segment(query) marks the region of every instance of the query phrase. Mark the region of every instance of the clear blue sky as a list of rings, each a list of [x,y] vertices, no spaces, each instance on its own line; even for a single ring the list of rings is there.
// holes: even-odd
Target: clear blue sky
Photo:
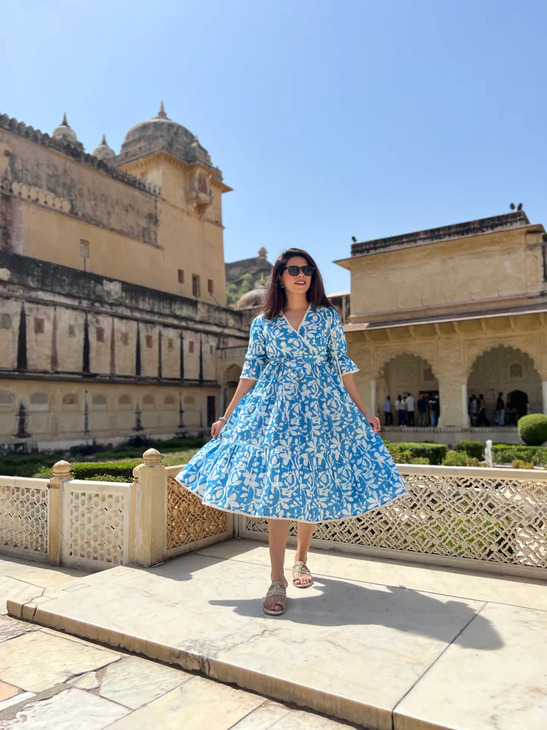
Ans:
[[[349,256],[352,234],[360,241],[509,212],[509,202],[522,203],[532,222],[547,224],[547,83],[547,3],[536,0],[374,0],[181,0],[82,2],[52,0],[21,3],[1,0],[0,110],[48,133],[61,121],[63,111],[89,152],[105,132],[109,143],[118,152],[128,128],[155,115],[163,98],[168,115],[196,133],[234,191],[224,196],[225,256],[227,261],[253,256],[264,245],[272,262],[283,248],[298,244],[317,258],[329,292],[349,289],[349,274],[331,261]]]

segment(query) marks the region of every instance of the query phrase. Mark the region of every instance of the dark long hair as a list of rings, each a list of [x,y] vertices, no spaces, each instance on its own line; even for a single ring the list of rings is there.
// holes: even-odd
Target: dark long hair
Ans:
[[[298,256],[305,258],[309,265],[315,268],[309,288],[306,293],[306,298],[311,305],[329,307],[333,306],[326,295],[321,275],[314,259],[304,250],[297,248],[288,248],[281,253],[273,266],[267,291],[261,309],[267,319],[271,319],[279,314],[286,304],[286,291],[280,284],[280,278],[286,266],[288,260],[293,257]]]

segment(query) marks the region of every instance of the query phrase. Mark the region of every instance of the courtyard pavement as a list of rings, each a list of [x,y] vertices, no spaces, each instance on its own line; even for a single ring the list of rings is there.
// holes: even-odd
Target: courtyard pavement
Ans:
[[[375,730],[492,730],[545,730],[547,723],[547,585],[540,582],[313,550],[308,562],[317,582],[305,591],[289,586],[286,615],[266,618],[262,611],[262,597],[269,583],[268,548],[257,542],[238,540],[214,545],[149,569],[122,566],[90,575],[7,558],[0,559],[0,611],[7,604],[11,616],[0,616],[0,728],[99,730],[103,728],[171,728],[311,730],[357,726]],[[288,551],[287,566],[292,565],[293,551]]]

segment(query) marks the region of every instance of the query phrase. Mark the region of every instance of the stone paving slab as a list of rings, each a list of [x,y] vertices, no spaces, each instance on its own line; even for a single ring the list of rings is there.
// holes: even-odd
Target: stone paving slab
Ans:
[[[119,659],[121,655],[109,649],[82,645],[68,638],[47,635],[38,631],[26,633],[0,644],[0,680],[32,692],[39,692],[65,680],[74,675],[104,666]],[[18,661],[13,661],[15,655]]]
[[[196,677],[172,690],[143,708],[133,713],[128,718],[117,721],[111,726],[112,730],[156,730],[160,728],[164,730],[201,730],[205,727],[209,730],[229,730],[237,721],[251,713],[265,701],[262,697],[218,683],[213,683],[201,677]]]
[[[129,710],[107,700],[75,688],[70,688],[62,691],[50,698],[27,703],[23,709],[17,713],[13,719],[7,720],[0,720],[0,727],[4,730],[20,729],[25,730],[44,730],[49,727],[58,730],[100,730],[110,726],[117,720],[127,714]],[[138,725],[133,725],[133,730],[137,730]]]
[[[179,686],[193,678],[193,676],[179,669],[150,662],[135,656],[124,657],[121,661],[109,665],[103,674],[100,683],[100,696],[107,698],[132,709],[138,709]],[[135,676],[139,678],[138,683],[134,681]]]
[[[324,576],[405,588],[482,601],[497,602],[547,610],[547,581],[543,580],[477,572],[471,573],[459,568],[451,568],[368,557],[323,550],[313,550],[310,562],[313,571]],[[268,548],[262,542],[247,540],[234,540],[212,545],[200,550],[200,554],[223,559],[239,560],[264,566],[269,566]],[[294,550],[288,549],[285,565],[292,565]],[[537,570],[544,575],[545,571]]]
[[[7,616],[0,616],[0,643],[16,637],[24,633],[38,629],[38,627],[15,620]]]
[[[427,730],[438,727],[448,727],[454,730],[489,730],[501,728],[505,730],[547,729],[547,612],[532,610],[497,604],[489,604],[481,612],[480,617],[495,627],[501,642],[500,651],[491,645],[491,637],[483,632],[481,624],[475,619],[465,628],[458,642],[454,642],[397,707],[395,715],[394,730]]]
[[[242,541],[215,546],[147,570],[119,567],[78,580],[78,590],[65,590],[36,604],[10,602],[10,612],[40,623],[144,654],[288,702],[292,702],[374,730],[392,730],[392,721],[400,722],[397,730],[455,727],[476,730],[471,709],[465,724],[455,725],[448,711],[445,718],[442,704],[426,690],[416,704],[431,707],[431,722],[410,705],[414,696],[456,651],[460,657],[447,675],[459,678],[450,685],[460,704],[471,694],[489,707],[501,730],[514,730],[498,712],[513,691],[510,687],[501,692],[493,667],[509,676],[514,670],[514,653],[506,650],[506,622],[492,608],[505,605],[483,601],[485,593],[518,603],[529,586],[519,581],[482,577],[499,584],[480,588],[481,600],[432,591],[432,574],[438,576],[443,591],[472,594],[463,577],[436,570],[421,573],[428,590],[419,590],[419,575],[413,572],[404,582],[413,588],[379,583],[381,569],[357,558],[353,568],[356,578],[350,579],[346,556],[314,552],[310,559],[317,585],[304,591],[290,587],[287,612],[282,618],[264,617],[261,600],[269,582],[266,547]],[[515,652],[539,641],[535,622],[546,615],[540,610],[521,609],[530,619],[522,624]],[[148,717],[155,702],[179,704],[186,682],[143,707],[143,716]],[[518,694],[534,691],[529,681],[533,673],[546,671],[544,653],[518,684]],[[537,703],[537,711],[523,715],[525,730],[544,730],[546,722]],[[471,679],[465,671],[466,657],[476,654],[487,669]],[[540,599],[533,589],[523,600],[528,603]],[[401,565],[391,576],[403,578]],[[512,719],[519,718],[518,706]]]

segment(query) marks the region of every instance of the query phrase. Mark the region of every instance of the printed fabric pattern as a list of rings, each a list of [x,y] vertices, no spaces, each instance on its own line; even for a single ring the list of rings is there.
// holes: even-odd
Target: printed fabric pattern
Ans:
[[[335,309],[310,305],[297,331],[282,313],[270,320],[259,314],[251,323],[249,343],[241,377],[257,381],[255,385],[240,401],[217,438],[211,440],[184,466],[176,477],[179,483],[200,497],[206,505],[252,516],[297,520],[312,523],[341,519],[366,513],[408,493],[405,484],[384,444],[354,403],[339,376],[359,370],[347,354],[347,344],[342,324]]]

